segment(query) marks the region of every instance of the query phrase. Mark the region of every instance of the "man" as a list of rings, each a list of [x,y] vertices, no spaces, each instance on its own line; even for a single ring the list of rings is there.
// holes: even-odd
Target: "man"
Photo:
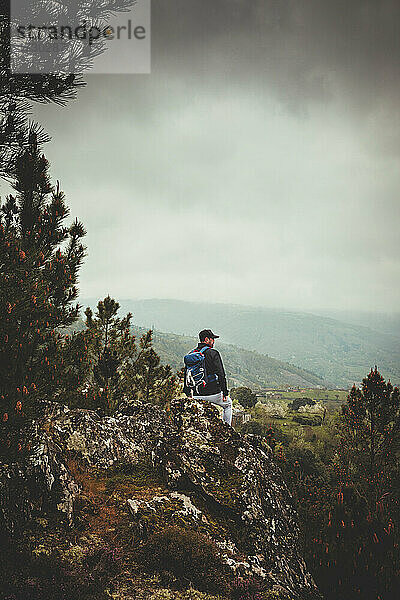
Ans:
[[[205,368],[209,380],[202,389],[202,395],[193,395],[193,398],[197,399],[206,400],[223,408],[223,421],[231,425],[232,419],[232,402],[227,387],[226,377],[221,357],[218,351],[213,348],[215,340],[220,337],[214,334],[210,329],[204,329],[199,334],[199,343],[195,351],[201,351],[204,355]],[[192,397],[193,391],[187,385],[187,367],[185,367],[184,388],[184,392],[188,397]]]

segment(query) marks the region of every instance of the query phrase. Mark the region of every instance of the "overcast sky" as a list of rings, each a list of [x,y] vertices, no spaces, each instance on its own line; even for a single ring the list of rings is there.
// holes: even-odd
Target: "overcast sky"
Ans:
[[[197,299],[307,310],[342,309],[392,311],[400,305],[399,201],[400,167],[400,5],[397,0],[292,0],[152,0],[152,75],[89,76],[87,86],[68,107],[42,106],[33,113],[54,138],[46,149],[54,178],[60,180],[73,216],[80,216],[87,229],[88,257],[80,275],[82,297],[151,298]]]

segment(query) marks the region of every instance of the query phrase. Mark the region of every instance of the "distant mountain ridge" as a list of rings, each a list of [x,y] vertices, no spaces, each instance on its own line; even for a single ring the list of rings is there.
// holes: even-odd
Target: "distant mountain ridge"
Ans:
[[[150,300],[119,300],[123,312],[131,311],[134,316],[134,323],[146,327],[153,327],[161,331],[193,336],[204,327],[210,327],[221,336],[221,341],[273,357],[278,360],[294,364],[300,368],[315,373],[332,386],[347,387],[354,382],[359,382],[374,365],[378,366],[386,379],[391,379],[394,384],[400,384],[400,337],[328,317],[305,313],[237,305],[200,303],[175,300],[148,299]]]
[[[385,333],[400,338],[400,313],[389,314],[387,313],[375,313],[367,311],[361,311],[339,310],[333,311],[318,311],[313,314],[329,317],[339,321],[363,326],[381,333]]]

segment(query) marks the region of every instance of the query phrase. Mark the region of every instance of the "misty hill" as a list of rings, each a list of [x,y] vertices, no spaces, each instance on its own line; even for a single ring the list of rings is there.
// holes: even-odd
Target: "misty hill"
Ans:
[[[130,311],[134,314],[134,322],[141,326],[155,328],[162,331],[194,336],[201,328],[210,327],[221,336],[221,341],[271,356],[281,361],[290,363],[317,374],[331,385],[346,387],[361,380],[373,365],[377,364],[386,379],[391,379],[393,383],[400,384],[400,337],[328,317],[304,313],[237,305],[198,303],[175,300],[155,300],[130,300],[120,301],[123,312]]]
[[[337,311],[329,310],[331,311],[317,311],[317,314],[333,318],[340,321],[350,323],[354,325],[360,325],[382,333],[386,333],[400,338],[400,313],[395,313],[391,314],[387,313],[376,313],[365,311],[335,310]]]
[[[234,345],[218,342],[217,346],[223,357],[229,387],[247,386],[254,389],[298,387],[327,387],[326,382],[316,374],[287,363],[253,351],[240,348]],[[183,366],[183,356],[197,345],[198,339],[194,336],[187,336],[153,330],[153,345],[163,364],[168,364],[176,371],[180,371]],[[134,326],[133,331],[138,340],[149,328]],[[79,319],[70,330],[80,330],[84,328],[83,319]],[[121,316],[125,310],[120,310]],[[95,307],[95,301],[91,304]]]
[[[294,366],[261,354],[234,346],[218,342],[216,346],[222,354],[227,375],[229,387],[246,386],[253,388],[271,388],[291,386],[308,387],[324,386],[325,382],[318,376]],[[160,332],[155,329],[153,338],[155,350],[160,356],[163,363],[169,363],[174,370],[180,370],[183,365],[183,356],[197,345],[197,339],[192,337]],[[144,328],[134,327],[134,331],[137,336],[141,335],[147,330]]]

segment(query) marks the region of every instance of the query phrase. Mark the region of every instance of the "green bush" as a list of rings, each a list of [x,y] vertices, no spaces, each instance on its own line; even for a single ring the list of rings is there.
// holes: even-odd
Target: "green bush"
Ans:
[[[326,467],[319,459],[314,452],[306,448],[298,448],[292,447],[287,450],[286,456],[287,462],[284,470],[293,472],[296,468],[300,468],[303,474],[316,478],[326,479],[328,477]]]
[[[247,433],[254,434],[262,436],[264,436],[266,431],[267,427],[262,424],[258,421],[254,420],[250,420],[244,424],[240,427],[240,432],[243,434]]]
[[[181,587],[187,587],[191,584],[201,591],[223,594],[227,595],[229,591],[228,574],[228,568],[222,561],[219,549],[209,538],[195,531],[187,531],[178,527],[169,527],[151,536],[147,543],[138,550],[136,558],[146,571],[160,574],[165,581]]]
[[[296,415],[292,417],[293,421],[303,425],[309,425],[314,426],[321,425],[322,421],[322,417],[318,415],[311,416],[301,415]]]

